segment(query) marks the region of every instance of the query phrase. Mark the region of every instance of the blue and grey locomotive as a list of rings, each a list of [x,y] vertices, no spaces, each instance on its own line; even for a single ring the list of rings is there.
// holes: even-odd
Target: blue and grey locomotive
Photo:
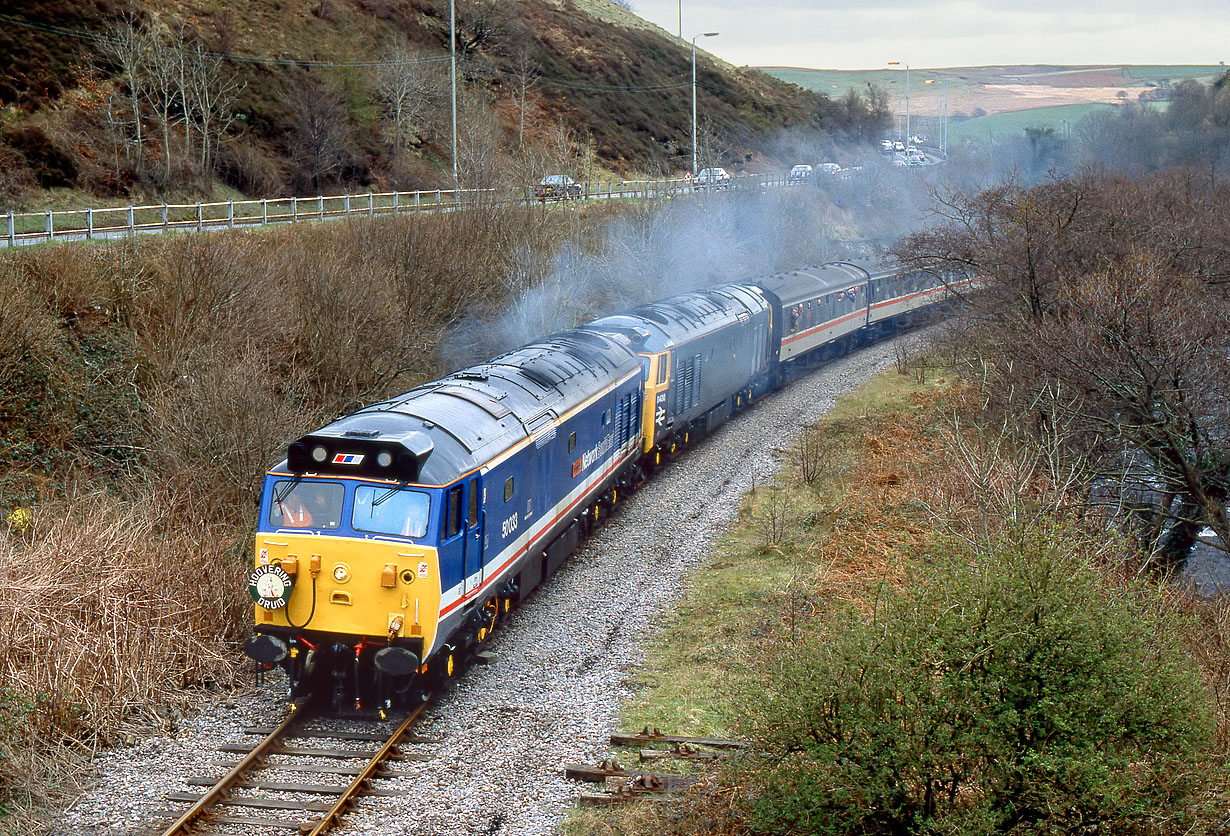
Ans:
[[[249,591],[255,602],[255,631],[244,650],[264,667],[285,666],[293,694],[324,689],[340,704],[387,704],[421,699],[434,680],[453,675],[507,612],[562,563],[624,489],[641,481],[664,459],[807,367],[894,327],[946,298],[950,282],[843,262],[683,294],[565,331],[340,418],[296,440],[265,480]]]

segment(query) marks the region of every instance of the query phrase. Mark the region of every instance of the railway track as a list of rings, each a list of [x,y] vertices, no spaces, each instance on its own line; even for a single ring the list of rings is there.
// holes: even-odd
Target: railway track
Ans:
[[[353,721],[326,716],[308,702],[292,708],[283,721],[274,728],[244,728],[243,734],[262,738],[257,743],[220,746],[219,755],[241,755],[238,759],[213,764],[228,771],[222,778],[198,777],[187,780],[189,786],[204,788],[202,792],[170,792],[166,797],[169,802],[190,805],[186,811],[161,811],[154,816],[171,824],[154,823],[148,833],[172,836],[191,833],[197,836],[225,826],[229,834],[244,826],[260,833],[290,832],[305,836],[317,836],[334,828],[362,795],[405,795],[402,791],[381,789],[372,782],[407,775],[390,767],[398,761],[427,760],[427,756],[402,750],[403,745],[426,742],[409,734],[427,704],[398,719],[376,718],[361,721],[366,731],[352,731]]]

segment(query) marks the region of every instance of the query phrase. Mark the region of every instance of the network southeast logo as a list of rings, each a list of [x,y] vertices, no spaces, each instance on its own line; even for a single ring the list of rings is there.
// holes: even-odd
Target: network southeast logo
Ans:
[[[336,453],[331,463],[341,465],[359,465],[364,459],[364,454],[356,454]]]
[[[579,475],[582,471],[590,467],[602,456],[614,448],[614,434],[612,433],[604,437],[595,447],[590,450],[585,452],[582,457],[574,462],[572,470],[572,474],[574,478]]]

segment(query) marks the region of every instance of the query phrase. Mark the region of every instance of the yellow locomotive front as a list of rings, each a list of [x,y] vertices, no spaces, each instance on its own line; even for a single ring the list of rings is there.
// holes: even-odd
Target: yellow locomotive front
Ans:
[[[262,499],[261,522],[255,541],[255,567],[249,577],[249,592],[254,602],[255,635],[244,645],[248,655],[267,668],[280,664],[287,669],[293,694],[321,690],[353,700],[356,707],[406,696],[426,671],[425,661],[434,646],[439,619],[441,590],[437,550],[432,543],[433,489],[383,481],[332,477],[304,478],[272,471],[267,477]]]

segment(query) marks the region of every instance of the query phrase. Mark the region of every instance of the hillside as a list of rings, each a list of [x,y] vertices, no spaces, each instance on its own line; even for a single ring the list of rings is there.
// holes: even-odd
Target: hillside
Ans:
[[[11,67],[0,82],[0,204],[28,204],[41,189],[65,187],[100,196],[212,190],[218,182],[248,194],[448,185],[452,178],[448,0],[257,0],[240,11],[197,0],[33,0],[0,15],[0,49]],[[463,180],[522,182],[541,171],[633,173],[682,171],[691,165],[691,46],[606,0],[520,0],[458,0],[459,152]],[[818,139],[826,98],[755,70],[737,69],[697,51],[698,99],[703,147],[715,164],[755,170],[779,164],[781,136]]]

